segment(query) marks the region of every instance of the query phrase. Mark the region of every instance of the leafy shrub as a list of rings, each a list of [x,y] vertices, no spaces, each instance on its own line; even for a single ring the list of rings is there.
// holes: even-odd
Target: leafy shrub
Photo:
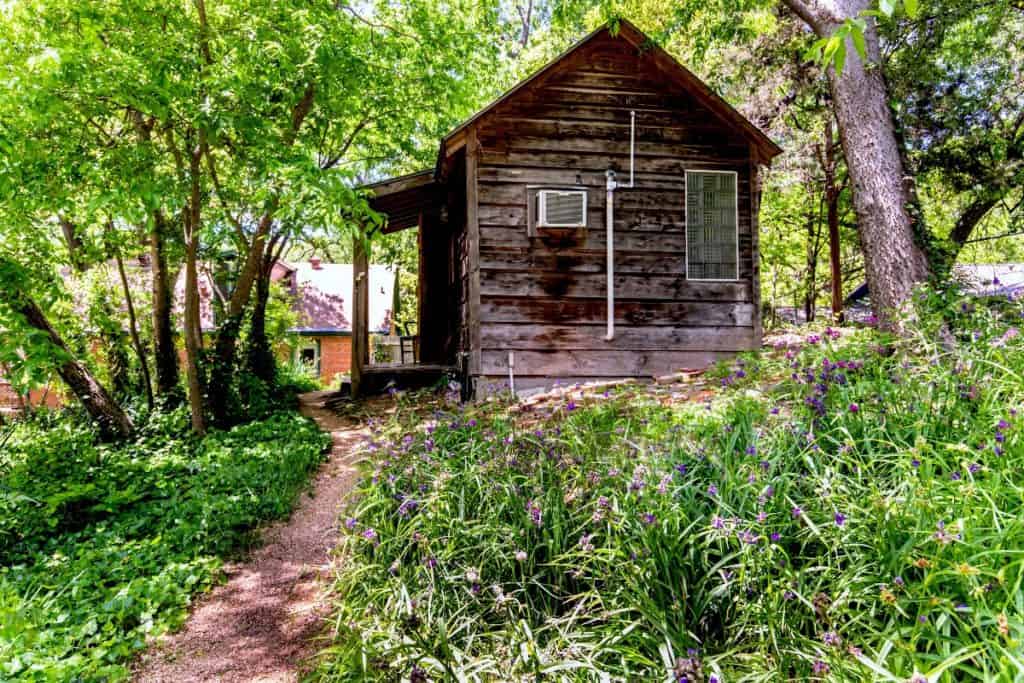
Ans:
[[[19,425],[0,462],[0,680],[105,680],[126,678],[125,662],[144,646],[145,638],[180,626],[192,596],[216,582],[219,558],[243,545],[256,525],[288,514],[309,473],[320,461],[327,441],[312,423],[295,414],[284,413],[199,440],[179,436],[188,432],[186,412],[153,413],[135,442],[115,447],[97,444],[93,430],[72,416]]]
[[[370,446],[377,465],[363,483],[342,544],[350,559],[337,581],[337,631],[317,673],[333,680],[453,678],[513,680],[521,677],[586,680],[609,676],[631,680],[907,680],[924,673],[932,680],[1018,680],[1024,673],[1024,522],[1020,514],[1024,475],[1024,447],[1017,410],[1024,398],[1024,342],[1016,331],[1022,307],[947,306],[937,315],[935,302],[922,300],[911,328],[920,332],[900,341],[870,330],[814,334],[798,346],[739,361],[710,381],[719,389],[705,402],[675,403],[671,388],[625,388],[584,399],[577,392],[548,409],[520,412],[495,403],[463,409],[452,405],[424,425],[408,420],[379,424]],[[959,343],[941,344],[946,324]]]

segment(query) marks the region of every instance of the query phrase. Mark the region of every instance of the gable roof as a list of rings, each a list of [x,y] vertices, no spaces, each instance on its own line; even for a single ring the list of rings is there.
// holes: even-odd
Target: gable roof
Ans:
[[[540,69],[517,84],[455,128],[442,139],[434,176],[440,176],[440,170],[445,159],[461,147],[462,138],[469,127],[530,86],[538,84],[554,73],[563,62],[597,39],[604,37],[620,38],[632,44],[640,54],[649,55],[657,66],[673,81],[689,91],[698,101],[726,123],[735,127],[757,148],[762,158],[768,162],[783,151],[779,146],[731,105],[628,20],[619,19],[617,32],[613,34],[608,24],[598,28]]]

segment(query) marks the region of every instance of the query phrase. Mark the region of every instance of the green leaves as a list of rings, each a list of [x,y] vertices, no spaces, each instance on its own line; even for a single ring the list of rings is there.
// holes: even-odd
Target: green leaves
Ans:
[[[208,589],[216,580],[220,557],[249,540],[248,531],[261,522],[287,514],[312,470],[321,460],[326,437],[305,419],[289,412],[196,442],[187,437],[187,415],[180,411],[154,414],[137,442],[116,447],[96,446],[93,430],[69,414],[22,423],[0,453],[0,678],[7,680],[114,680],[126,676],[125,664],[145,645],[147,638],[181,626],[193,595]]]
[[[920,9],[919,0],[879,0],[878,10],[866,10],[856,17],[848,18],[829,36],[821,38],[812,45],[807,54],[809,59],[825,66],[832,66],[838,74],[842,74],[847,58],[846,40],[850,40],[861,60],[867,62],[868,58],[865,35],[867,29],[866,21],[876,18],[893,18],[901,8],[909,19],[917,19]]]

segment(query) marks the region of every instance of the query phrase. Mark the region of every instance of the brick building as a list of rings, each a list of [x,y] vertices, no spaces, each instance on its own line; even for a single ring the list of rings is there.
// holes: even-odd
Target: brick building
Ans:
[[[349,373],[351,363],[353,270],[351,264],[324,263],[319,258],[312,258],[307,263],[278,263],[272,277],[291,291],[295,298],[295,309],[299,319],[298,325],[288,331],[296,336],[297,341],[289,350],[294,361],[303,363],[325,384],[332,384],[338,376]],[[395,273],[388,266],[374,265],[369,267],[369,329],[375,341],[392,334]]]

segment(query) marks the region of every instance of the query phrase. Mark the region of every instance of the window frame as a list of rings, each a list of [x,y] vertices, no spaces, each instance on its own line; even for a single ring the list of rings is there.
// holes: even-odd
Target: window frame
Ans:
[[[554,228],[587,229],[588,199],[588,191],[584,188],[565,188],[543,187],[536,190],[537,213],[537,228]],[[554,193],[566,195],[582,195],[582,207],[581,214],[583,219],[581,223],[563,224],[550,223],[546,221],[547,208],[546,193]]]
[[[305,366],[302,356],[303,350],[312,349],[314,353],[314,363],[308,368],[313,371],[313,376],[319,378],[322,371],[322,354],[321,341],[319,337],[300,337],[300,340],[295,349],[295,357],[296,365],[301,366]]]
[[[739,194],[739,172],[732,170],[708,169],[685,169],[684,174],[684,214],[685,266],[685,277],[687,281],[700,282],[740,282],[740,262],[739,243],[740,221],[738,206]],[[734,278],[695,278],[690,276],[689,268],[690,264],[689,231],[690,225],[688,199],[690,189],[689,174],[700,174],[732,175],[734,179],[734,214],[735,246],[736,256],[735,263],[736,273]]]

